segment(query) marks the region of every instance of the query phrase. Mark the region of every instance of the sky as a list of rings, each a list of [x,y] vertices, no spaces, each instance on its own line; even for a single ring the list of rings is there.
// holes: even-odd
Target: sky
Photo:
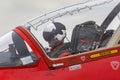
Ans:
[[[87,0],[0,0],[0,29],[1,27],[0,32],[0,36],[3,35],[12,29],[21,24],[23,24],[28,21],[36,17],[41,15],[42,14],[58,9],[66,6],[78,3],[85,1],[89,1]],[[115,0],[118,1],[120,0]]]
[[[52,11],[66,6],[66,5],[70,5],[75,3],[75,4],[83,1],[87,1],[85,0],[0,0],[0,29],[1,27],[0,32],[0,36],[4,34],[9,31],[15,27],[28,21],[31,19],[35,18],[36,16],[40,16],[41,14],[46,13],[52,10]]]

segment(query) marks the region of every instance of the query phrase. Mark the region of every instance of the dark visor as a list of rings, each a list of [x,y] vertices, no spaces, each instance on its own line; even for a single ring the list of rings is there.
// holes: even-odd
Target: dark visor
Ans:
[[[43,32],[43,36],[46,41],[51,41],[54,37],[53,33],[49,32]]]

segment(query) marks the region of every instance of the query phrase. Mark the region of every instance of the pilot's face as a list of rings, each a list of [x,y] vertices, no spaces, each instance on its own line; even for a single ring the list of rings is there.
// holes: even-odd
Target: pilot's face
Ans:
[[[57,46],[60,42],[58,39],[53,38],[51,41],[48,41],[50,47],[52,48],[56,48]]]

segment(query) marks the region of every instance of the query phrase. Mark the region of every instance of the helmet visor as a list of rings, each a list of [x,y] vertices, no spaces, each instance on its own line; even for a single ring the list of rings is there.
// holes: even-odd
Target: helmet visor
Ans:
[[[46,41],[51,41],[54,37],[53,33],[49,32],[43,32],[43,36]]]

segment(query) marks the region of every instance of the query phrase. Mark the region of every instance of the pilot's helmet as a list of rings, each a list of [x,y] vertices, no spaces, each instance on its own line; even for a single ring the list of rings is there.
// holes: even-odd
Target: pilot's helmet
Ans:
[[[62,23],[58,22],[52,22],[54,23],[50,23],[49,25],[44,28],[43,32],[43,36],[45,40],[49,42],[50,41],[53,39],[56,39],[60,41],[64,40],[64,39],[66,36],[66,29],[64,25]]]

